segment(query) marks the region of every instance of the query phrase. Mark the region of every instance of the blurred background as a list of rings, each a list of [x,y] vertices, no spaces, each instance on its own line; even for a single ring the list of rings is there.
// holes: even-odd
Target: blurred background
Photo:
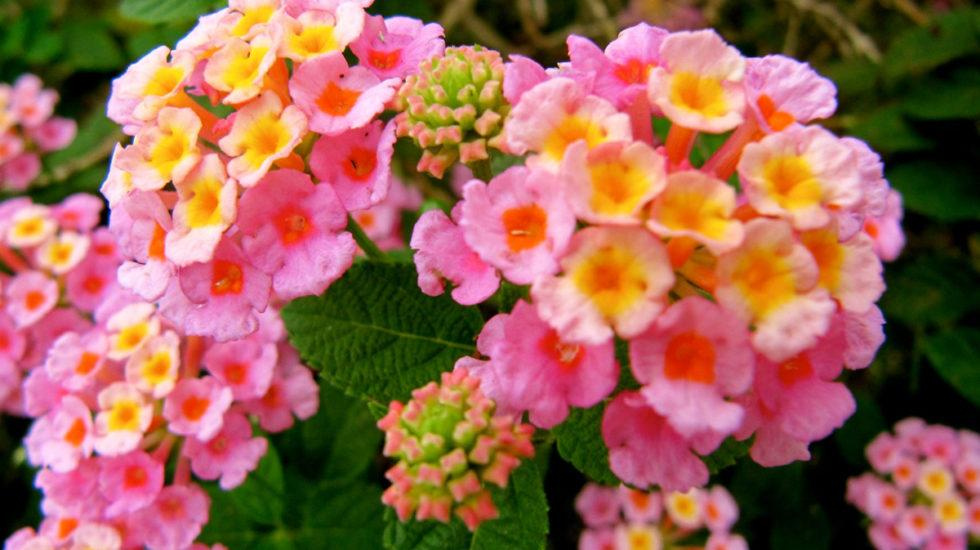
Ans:
[[[754,548],[795,549],[868,548],[860,513],[844,502],[845,479],[868,469],[862,450],[872,437],[906,416],[980,431],[980,155],[980,9],[957,0],[672,0],[376,0],[371,13],[408,15],[443,24],[449,44],[479,43],[506,53],[528,54],[547,66],[566,59],[565,38],[572,33],[588,36],[602,46],[626,26],[642,21],[672,29],[715,28],[746,55],[782,53],[807,61],[838,84],[839,113],[825,125],[839,134],[861,137],[884,157],[888,181],[904,195],[907,244],[901,258],[886,267],[887,291],[881,302],[887,321],[887,341],[869,370],[844,374],[859,404],[857,413],[834,436],[811,446],[813,460],[773,469],[758,468],[746,458],[712,479],[730,487],[743,512],[736,528]],[[226,4],[216,0],[0,0],[0,81],[11,82],[23,72],[33,72],[62,94],[58,113],[79,120],[79,135],[71,147],[46,157],[41,187],[31,192],[38,201],[54,202],[77,190],[96,192],[106,171],[108,155],[122,134],[103,114],[110,83],[126,66],[159,44],[171,45],[195,23],[196,17]],[[0,537],[38,521],[38,496],[32,489],[33,474],[18,446],[29,423],[4,415],[0,429]],[[357,414],[336,411],[345,398],[326,394],[332,401],[310,426],[275,440],[286,477],[321,475],[311,464],[330,452],[323,440],[349,428]],[[581,528],[571,503],[585,480],[553,452],[547,478],[553,549],[574,548]],[[253,525],[215,516],[211,529],[247,530]],[[366,464],[367,477],[380,479],[381,464]]]

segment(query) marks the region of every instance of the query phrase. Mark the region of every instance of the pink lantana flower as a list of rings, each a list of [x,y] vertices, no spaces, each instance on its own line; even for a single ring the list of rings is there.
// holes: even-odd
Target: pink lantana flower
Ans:
[[[48,207],[29,203],[25,204],[14,203],[13,211],[4,212],[11,217],[0,222],[5,229],[4,234],[4,241],[10,246],[17,248],[26,248],[38,246],[55,234],[58,228],[57,223]]]
[[[233,399],[231,390],[212,377],[206,376],[202,378],[181,379],[164,401],[163,416],[168,422],[168,429],[176,434],[194,437],[201,441],[208,441],[221,430],[225,413],[230,406]]]
[[[244,400],[262,397],[269,389],[278,357],[275,344],[259,340],[254,337],[225,343],[214,343],[203,356],[203,363],[210,373],[232,390],[235,400]]]
[[[151,338],[157,335],[160,330],[160,320],[155,316],[156,310],[155,305],[144,302],[137,302],[126,305],[110,316],[106,322],[106,328],[110,335],[108,357],[115,360],[127,358],[136,352]]]
[[[263,32],[248,41],[233,37],[224,40],[220,47],[207,61],[203,75],[205,82],[216,90],[226,93],[222,103],[234,105],[244,103],[256,97],[262,90],[265,78],[276,61],[276,53],[280,46],[282,35],[281,28],[275,27]]]
[[[219,140],[218,144],[222,152],[234,158],[227,164],[228,175],[234,178],[244,187],[252,187],[267,173],[275,161],[288,157],[307,132],[307,121],[300,109],[294,105],[283,106],[282,101],[273,91],[267,91],[237,111],[229,134]]]
[[[706,484],[708,480],[708,471],[705,465],[691,450],[687,441],[670,427],[666,419],[658,414],[638,392],[624,391],[617,395],[605,410],[602,423],[602,437],[610,451],[609,460],[611,469],[621,480],[638,487],[647,487],[657,484],[667,491],[679,491]]]
[[[585,524],[591,528],[610,526],[619,522],[620,516],[620,510],[619,493],[616,488],[603,486],[591,483],[586,485],[582,492],[575,499],[575,508]]]
[[[295,170],[284,169],[271,172],[241,197],[239,227],[242,232],[242,244],[252,264],[271,276],[273,290],[282,299],[291,299],[306,295],[319,295],[351,266],[356,247],[352,236],[343,230],[347,223],[346,211],[331,186],[314,184],[308,175]]]
[[[497,315],[488,322],[478,340],[478,347],[481,353],[490,357],[489,363],[481,368],[471,368],[471,373],[482,380],[485,374],[494,378],[483,386],[488,396],[496,401],[502,410],[509,412],[529,411],[531,423],[546,429],[555,426],[567,417],[570,406],[589,408],[609,395],[618,381],[619,369],[615,359],[612,341],[594,346],[563,342],[556,331],[539,318],[533,306],[522,300],[517,302],[511,313]]]
[[[443,28],[437,23],[425,23],[413,18],[399,16],[384,19],[380,16],[368,16],[364,22],[364,29],[359,38],[350,44],[350,49],[357,57],[361,65],[372,71],[380,78],[402,78],[416,71],[419,64],[424,60],[443,52],[445,45],[443,38]]]
[[[125,148],[119,155],[117,161],[120,168],[132,174],[131,183],[135,188],[146,191],[157,191],[170,182],[179,182],[193,169],[200,159],[201,151],[198,145],[198,135],[202,127],[202,122],[191,108],[164,107],[160,112],[154,125],[146,126],[137,134],[133,144]]]
[[[62,231],[44,243],[36,250],[35,259],[37,265],[49,271],[55,275],[63,275],[74,269],[85,257],[91,243],[88,235],[71,231]]]
[[[414,228],[410,245],[415,251],[414,260],[418,273],[418,284],[423,293],[432,296],[441,295],[445,290],[444,279],[450,281],[455,287],[451,293],[454,300],[463,305],[470,305],[482,302],[494,294],[499,286],[500,279],[496,270],[485,262],[480,257],[465,241],[462,229],[458,226],[441,210],[431,210],[422,214]],[[453,213],[457,222],[463,209],[458,204]]]
[[[113,81],[111,94],[108,103],[107,111],[109,118],[125,127],[135,126],[155,120],[160,110],[175,98],[183,89],[194,69],[195,59],[193,53],[182,51],[171,51],[167,46],[159,46],[128,67],[125,73]]]
[[[144,452],[139,450],[119,456],[103,458],[100,462],[99,489],[110,503],[104,512],[108,518],[130,513],[143,508],[154,502],[163,486],[164,478],[164,465]]]
[[[41,162],[38,155],[34,153],[22,153],[17,155],[7,162],[0,166],[0,181],[8,188],[15,191],[24,191],[30,184],[41,173]]]
[[[649,523],[658,522],[663,512],[663,495],[658,492],[648,492],[630,488],[622,484],[618,491],[624,517],[630,522],[645,523]]]
[[[275,374],[269,388],[262,397],[244,403],[245,410],[258,416],[260,426],[267,431],[274,432],[284,431],[294,424],[294,415],[301,420],[306,419],[315,414],[319,406],[319,389],[309,369],[300,364],[295,360],[291,360]],[[284,364],[281,358],[280,365]]]
[[[648,330],[630,341],[631,367],[638,381],[645,385],[640,392],[658,413],[664,416],[674,429],[688,438],[706,429],[727,435],[733,433],[741,424],[744,413],[740,405],[726,401],[725,397],[737,396],[748,390],[752,381],[754,355],[743,322],[726,310],[699,296],[690,296],[670,306]]]
[[[149,339],[126,361],[125,374],[127,381],[156,399],[163,397],[172,391],[176,382],[180,365],[180,336],[173,331],[168,330]]]
[[[151,549],[187,548],[199,534],[203,525],[207,523],[209,516],[210,500],[206,493],[195,484],[173,485],[163,488],[154,503],[140,512],[137,523],[143,526],[142,532],[146,545]]]
[[[872,239],[863,233],[858,233],[846,241],[840,241],[835,223],[831,222],[827,227],[803,232],[799,235],[800,240],[816,261],[819,271],[818,287],[825,289],[841,306],[846,311],[855,314],[863,314],[872,308],[885,290],[881,263],[874,251]]]
[[[99,412],[95,419],[95,450],[105,456],[115,456],[127,453],[137,448],[152,419],[153,413],[153,405],[147,401],[142,392],[134,386],[125,382],[115,382],[101,391],[98,395]]]
[[[901,195],[896,190],[889,190],[886,200],[886,207],[884,213],[880,216],[865,219],[863,229],[873,240],[875,253],[884,261],[891,261],[897,258],[905,244],[905,236],[900,224],[903,217],[903,211]]]
[[[111,209],[109,228],[118,241],[119,247],[123,255],[128,259],[118,269],[118,281],[121,286],[130,290],[145,300],[156,300],[163,293],[174,274],[176,268],[166,257],[166,237],[172,226],[170,215],[158,193],[144,192],[134,192]]]
[[[59,336],[48,351],[44,367],[51,379],[58,382],[66,389],[73,391],[80,391],[94,383],[105,362],[105,356],[108,349],[108,340],[101,331],[93,331],[81,335],[75,332],[67,332]]]
[[[632,227],[597,227],[584,228],[575,234],[561,263],[564,273],[561,277],[541,277],[534,281],[531,292],[541,317],[558,331],[564,341],[599,344],[611,338],[614,332],[623,338],[631,338],[646,329],[664,307],[668,290],[673,286],[674,276],[665,248],[654,236],[644,229]]]
[[[91,413],[87,406],[75,395],[65,395],[56,408],[36,420],[26,438],[25,443],[29,460],[32,464],[51,468],[55,472],[64,473],[75,469],[81,460],[91,455],[94,447],[93,428]]]
[[[739,512],[737,504],[732,496],[724,487],[716,485],[709,490],[702,493],[704,511],[703,516],[706,526],[713,532],[729,532],[737,520]]]
[[[512,166],[486,184],[479,180],[472,180],[464,186],[460,225],[467,243],[488,263],[501,271],[505,278],[517,284],[528,284],[541,275],[551,275],[559,269],[557,258],[563,253],[575,228],[575,220],[564,198],[561,182],[549,172]]]
[[[208,154],[185,179],[175,185],[178,198],[173,210],[173,229],[167,233],[165,241],[165,253],[167,258],[178,266],[185,266],[195,262],[209,261],[223,233],[236,219],[237,183],[226,176],[224,164],[216,154]]]
[[[528,158],[528,166],[544,168],[553,172],[557,171],[568,147],[577,140],[584,140],[590,149],[606,141],[631,141],[633,137],[628,116],[617,111],[611,103],[597,96],[587,94],[584,88],[574,80],[562,76],[541,83],[521,95],[521,99],[512,109],[505,125],[508,146],[514,154],[537,153]]]
[[[511,105],[516,105],[524,93],[542,82],[551,78],[542,66],[532,59],[518,54],[511,54],[508,61],[505,65],[505,70],[503,84],[503,95]]]
[[[51,213],[61,228],[82,233],[89,233],[99,224],[103,206],[102,200],[94,195],[86,193],[75,193],[51,208]]]
[[[593,81],[592,92],[614,103],[619,109],[627,109],[640,95],[645,99],[648,78],[651,70],[661,64],[660,55],[661,42],[670,34],[667,30],[642,23],[621,31],[617,38],[608,44],[604,51],[599,49],[591,40],[573,34],[567,39],[569,58],[573,72],[583,72],[592,75]]]
[[[5,301],[5,310],[20,330],[36,323],[55,307],[58,299],[58,286],[57,282],[40,272],[34,271],[26,271],[18,274],[4,284],[3,288]]]
[[[249,472],[255,469],[267,450],[268,440],[262,437],[252,437],[252,428],[247,418],[241,413],[231,412],[226,415],[222,429],[209,440],[205,442],[194,438],[187,439],[182,451],[191,461],[191,467],[195,475],[202,479],[209,480],[220,479],[221,489],[230,490],[241,484]]]
[[[736,194],[733,188],[726,183],[697,170],[687,170],[673,173],[667,178],[666,187],[651,205],[647,226],[659,236],[691,239],[705,245],[714,254],[719,254],[732,250],[740,245],[744,236],[743,226],[734,216],[736,205]]]
[[[309,119],[309,126],[312,131],[326,135],[336,135],[365,125],[384,110],[385,104],[394,97],[400,79],[389,79],[382,81],[372,72],[361,66],[349,67],[341,52],[318,57],[299,66],[289,83],[290,94],[297,105]]]
[[[300,63],[331,52],[343,52],[347,46],[361,35],[365,18],[364,8],[355,2],[345,1],[338,4],[334,9],[324,10],[325,6],[317,6],[321,9],[305,10],[294,17],[284,13],[278,17],[284,31],[279,54]]]
[[[161,313],[184,330],[185,334],[211,336],[219,341],[228,341],[243,337],[255,331],[258,325],[257,312],[264,311],[269,302],[271,283],[270,277],[251,263],[237,244],[226,238],[219,242],[212,260],[206,263],[196,263],[180,269],[178,273],[179,287],[172,284],[160,302]]]
[[[384,124],[378,119],[365,126],[350,130],[340,135],[321,137],[315,144],[309,160],[310,167],[317,180],[331,184],[347,211],[364,209],[376,205],[384,199],[388,192],[391,173],[391,162],[395,140],[395,127],[393,123]]]

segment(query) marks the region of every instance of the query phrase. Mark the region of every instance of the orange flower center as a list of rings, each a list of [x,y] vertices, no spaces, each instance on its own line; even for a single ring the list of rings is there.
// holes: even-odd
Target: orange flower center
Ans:
[[[210,400],[205,397],[191,396],[184,400],[181,406],[181,410],[184,416],[191,421],[197,421],[201,419],[208,408],[210,404]]]
[[[124,484],[125,488],[130,489],[141,487],[147,482],[148,477],[146,472],[141,466],[133,465],[126,468],[124,474]]]
[[[374,171],[377,164],[377,158],[374,150],[358,147],[354,147],[343,164],[344,173],[350,178],[357,181],[365,181]]]
[[[95,367],[99,359],[99,355],[87,351],[83,352],[75,368],[76,374],[84,376],[92,371]]]
[[[217,260],[214,262],[211,289],[212,295],[238,294],[242,291],[244,279],[242,271],[238,264],[224,260]]]
[[[368,55],[368,63],[379,69],[384,70],[392,69],[399,63],[401,56],[401,50],[393,50],[388,52],[376,50],[371,50]]]
[[[281,211],[276,221],[281,237],[283,243],[289,245],[300,241],[312,231],[313,227],[308,217],[302,212],[294,208],[288,208]]]
[[[811,376],[813,372],[812,366],[807,356],[803,355],[799,355],[781,364],[778,368],[778,378],[783,385],[790,386],[798,382]]]
[[[541,243],[545,238],[547,226],[547,213],[536,204],[511,208],[503,212],[502,221],[507,235],[506,237],[508,248],[513,252],[520,252],[534,247]]]
[[[25,295],[24,302],[26,308],[31,311],[35,310],[41,306],[45,302],[45,297],[43,293],[39,291],[35,290],[31,290]]]
[[[75,447],[81,446],[87,433],[87,429],[82,419],[77,417],[63,436],[63,440]]]
[[[707,384],[713,383],[715,379],[715,371],[714,367],[716,358],[715,350],[711,341],[705,337],[695,332],[685,332],[672,337],[667,346],[665,354],[664,371],[666,378],[673,380],[685,380]]]
[[[350,112],[356,103],[361,94],[361,91],[341,87],[332,82],[328,82],[321,94],[316,100],[316,104],[319,109],[325,113],[332,116],[343,116]]]
[[[550,328],[547,333],[539,342],[539,347],[544,353],[557,362],[562,369],[568,371],[572,371],[576,369],[581,362],[584,356],[584,352],[580,345],[564,343],[560,340],[557,332]]]

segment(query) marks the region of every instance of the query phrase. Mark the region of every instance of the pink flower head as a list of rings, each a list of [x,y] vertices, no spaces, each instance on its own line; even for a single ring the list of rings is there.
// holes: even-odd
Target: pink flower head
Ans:
[[[377,115],[383,111],[386,103],[394,97],[399,79],[381,80],[369,70],[360,66],[349,67],[341,53],[331,53],[314,59],[299,66],[289,83],[290,94],[299,108],[309,117],[309,126],[312,131],[327,135],[337,135],[366,125]]]
[[[293,415],[304,421],[315,414],[319,406],[319,389],[309,369],[297,362],[291,362],[274,374],[271,384],[265,394],[260,398],[245,402],[245,408],[247,412],[257,415],[261,427],[270,432],[278,432],[290,428],[294,422]]]
[[[169,182],[179,182],[196,166],[201,156],[201,150],[198,144],[198,136],[202,126],[200,118],[189,108],[166,107],[161,109],[155,125],[145,127],[137,134],[133,144],[125,148],[117,157],[116,161],[121,169],[131,173],[133,187],[146,191],[153,191],[161,189]]]
[[[470,305],[482,302],[494,294],[499,286],[500,279],[496,270],[482,260],[478,254],[466,243],[462,229],[451,221],[443,211],[437,209],[428,211],[422,214],[414,227],[410,245],[415,251],[414,260],[418,273],[418,284],[423,293],[436,297],[444,292],[444,279],[450,281],[455,287],[451,293],[454,300],[463,305]],[[462,209],[458,206],[453,210],[457,218]]]
[[[703,244],[714,254],[720,254],[734,249],[740,245],[744,236],[743,225],[735,219],[736,197],[734,189],[724,182],[695,169],[671,173],[667,178],[666,188],[653,202],[647,224],[651,231],[661,236],[690,238]]]
[[[665,418],[659,415],[638,392],[624,391],[617,395],[606,408],[602,422],[602,437],[610,451],[609,459],[610,467],[619,478],[632,485],[645,488],[657,484],[667,491],[685,490],[706,484],[708,480],[708,471],[705,465],[691,450],[687,441],[669,426]]]
[[[889,190],[886,200],[886,207],[884,213],[878,217],[871,217],[864,220],[863,230],[872,238],[876,254],[884,261],[891,261],[897,258],[905,244],[905,236],[901,226],[903,212],[901,195],[896,190]]]
[[[269,389],[278,357],[275,344],[271,342],[264,342],[255,338],[248,338],[231,342],[213,344],[204,355],[203,362],[209,372],[231,389],[235,400],[245,400],[263,397]]]
[[[17,79],[12,90],[10,107],[15,116],[22,126],[32,128],[41,124],[51,116],[58,99],[58,94],[55,90],[44,89],[40,78],[32,74],[24,74]]]
[[[668,421],[673,429],[687,438],[707,429],[729,435],[742,423],[743,411],[740,405],[725,401],[725,396],[737,396],[748,390],[752,380],[754,360],[747,332],[739,319],[723,308],[699,296],[689,296],[670,306],[648,330],[630,341],[631,367],[638,381],[645,385],[641,392],[651,406]]]
[[[352,235],[343,231],[347,223],[346,213],[336,194],[330,186],[313,184],[309,176],[296,170],[284,169],[270,172],[253,188],[248,190],[241,199],[238,225],[242,232],[242,243],[251,263],[272,277],[272,286],[278,296],[284,299],[290,299],[305,295],[318,295],[349,268],[353,261],[355,246]]]
[[[967,508],[967,504],[959,494],[954,493],[946,495],[940,496],[933,501],[932,506],[933,516],[936,518],[940,531],[948,535],[960,535],[965,533],[968,527]]]
[[[110,335],[108,357],[112,359],[125,359],[137,351],[151,338],[157,335],[160,330],[160,322],[156,315],[156,309],[154,305],[146,302],[137,302],[125,306],[110,316],[106,322],[106,327]]]
[[[853,396],[842,383],[832,381],[842,371],[843,335],[832,333],[823,338],[812,348],[780,363],[775,363],[761,356],[757,358],[753,397],[740,400],[747,406],[747,416],[736,437],[743,439],[755,430],[755,438],[750,454],[756,462],[767,467],[786,464],[794,460],[809,458],[807,443],[826,437],[852,415],[856,406]]]
[[[403,78],[416,71],[418,66],[423,60],[442,54],[445,46],[442,27],[436,23],[425,24],[417,19],[406,17],[392,17],[384,20],[381,16],[368,16],[364,22],[364,31],[357,40],[350,44],[351,51],[356,55],[361,65],[370,70],[380,78]]]
[[[118,240],[119,248],[122,254],[129,259],[120,266],[118,272],[118,280],[120,285],[147,300],[156,300],[165,290],[175,271],[175,267],[166,257],[166,237],[172,226],[170,215],[159,194],[150,192],[134,192],[111,208],[109,229]]]
[[[243,337],[255,331],[258,326],[257,313],[265,310],[269,301],[271,282],[270,277],[252,264],[238,245],[226,238],[219,242],[212,260],[206,263],[196,263],[180,269],[178,273],[179,287],[169,289],[160,304],[162,314],[182,328],[186,334],[211,336],[220,341],[227,341]]]
[[[177,333],[169,330],[150,338],[128,359],[125,368],[126,381],[157,399],[163,397],[172,391],[176,381],[180,364],[180,338]]]
[[[936,528],[935,522],[930,509],[925,506],[919,505],[915,505],[904,509],[895,523],[897,532],[903,541],[907,544],[914,547],[920,547],[932,536]]]
[[[851,148],[828,131],[818,126],[792,128],[768,136],[757,142],[746,145],[738,165],[738,173],[750,205],[761,214],[786,218],[798,230],[821,228],[831,220],[831,213],[856,206],[861,198],[861,190],[857,161]]]
[[[508,103],[516,105],[524,93],[549,78],[544,68],[532,59],[521,55],[511,54],[508,61],[505,65],[505,70],[503,84],[503,94]]]
[[[553,172],[557,171],[568,147],[577,140],[585,140],[589,149],[607,141],[631,141],[632,133],[628,116],[618,112],[612,104],[597,96],[590,95],[574,80],[562,76],[542,82],[521,95],[521,99],[512,109],[505,125],[508,146],[514,154],[537,153],[528,159],[528,166],[544,168]]]
[[[575,500],[575,508],[586,526],[595,528],[614,525],[620,521],[620,502],[617,488],[611,487],[606,487],[593,483],[587,483]]]
[[[863,314],[872,308],[885,289],[881,263],[874,251],[872,239],[863,233],[858,233],[846,241],[839,240],[836,224],[831,223],[828,227],[807,231],[800,234],[800,240],[816,261],[819,271],[818,287],[825,289],[831,296],[837,300],[845,311],[855,314]]]
[[[237,184],[226,176],[224,164],[217,154],[207,154],[181,182],[176,184],[178,199],[173,211],[173,229],[167,233],[165,244],[166,258],[178,266],[185,266],[195,262],[209,261],[223,233],[236,220]]]
[[[233,399],[231,390],[212,377],[208,376],[202,378],[180,379],[174,389],[167,397],[164,403],[163,416],[169,422],[168,429],[176,434],[194,437],[201,441],[208,441],[221,430],[225,413],[230,406]]]
[[[125,73],[113,81],[112,90],[108,103],[107,112],[110,119],[124,126],[148,124],[155,120],[159,111],[182,92],[194,69],[195,56],[188,52],[176,51],[171,52],[166,46],[159,46],[128,67]]]
[[[91,413],[86,405],[79,399],[71,394],[61,398],[60,404],[51,411],[37,419],[26,437],[25,442],[29,461],[34,465],[48,467],[56,472],[63,473],[75,469],[81,460],[91,455],[93,448],[93,429]]]
[[[395,139],[395,123],[384,124],[381,120],[375,120],[364,127],[353,129],[339,135],[321,137],[314,146],[309,163],[311,169],[317,180],[331,184],[347,211],[364,209],[375,205],[382,201],[388,193],[391,171],[391,163]]]
[[[39,156],[33,153],[22,153],[15,156],[0,167],[0,184],[9,189],[16,191],[21,191],[26,189],[29,185],[41,172],[41,164]]]
[[[124,382],[115,382],[101,391],[98,395],[99,412],[95,419],[95,450],[105,456],[115,456],[127,453],[137,448],[152,419],[153,413],[153,406],[136,387]]]
[[[954,472],[958,481],[966,490],[969,494],[976,495],[980,495],[980,454],[973,452],[964,452],[957,460],[954,465]]]
[[[30,131],[30,137],[37,145],[42,152],[48,152],[62,149],[68,146],[75,138],[77,131],[77,123],[71,119],[60,117],[52,117],[37,127]]]
[[[638,215],[645,204],[664,189],[667,182],[664,157],[643,142],[605,142],[589,150],[586,141],[578,141],[569,146],[561,164],[560,174],[567,189],[567,199],[578,217],[591,223],[634,224],[639,223]]]
[[[651,104],[658,106],[673,123],[685,128],[720,134],[742,124],[745,99],[741,83],[745,70],[745,60],[735,48],[729,45],[713,30],[676,32],[665,37],[660,44],[659,56],[661,65],[651,70],[648,81],[648,98]]]
[[[738,506],[731,494],[723,486],[717,485],[702,493],[703,499],[703,516],[705,524],[712,533],[719,532],[729,532],[738,518]]]
[[[505,278],[517,284],[528,284],[541,275],[549,275],[556,272],[559,266],[556,258],[563,252],[575,228],[575,220],[563,196],[560,182],[552,173],[520,167],[511,167],[486,184],[476,179],[466,184],[463,191],[462,215],[460,222],[466,242],[489,264],[501,270]]]
[[[262,32],[248,41],[233,37],[224,40],[222,46],[207,61],[203,74],[205,82],[216,90],[227,93],[222,101],[226,104],[242,104],[258,96],[262,90],[265,78],[276,61],[276,54],[281,42],[281,31],[277,28],[270,28],[268,32]]]
[[[106,517],[115,517],[141,509],[153,503],[163,486],[164,478],[164,465],[144,452],[139,450],[119,456],[103,458],[100,463],[99,487],[102,493],[108,500],[109,504],[105,511]]]
[[[807,64],[782,55],[771,55],[760,58],[747,58],[744,85],[748,109],[765,132],[778,132],[797,122],[805,124],[816,119],[823,119],[832,116],[836,108],[836,88],[831,81],[821,76]]]
[[[35,259],[38,266],[46,269],[55,275],[63,275],[75,268],[87,254],[90,244],[90,239],[87,235],[69,231],[62,231],[38,247],[35,254]]]
[[[152,505],[139,511],[137,523],[142,526],[146,546],[152,550],[189,547],[200,532],[203,525],[207,523],[209,515],[210,500],[206,493],[195,484],[173,485],[163,488]]]
[[[641,23],[620,32],[617,38],[608,44],[603,53],[590,39],[571,34],[567,40],[569,57],[572,69],[576,72],[582,72],[594,75],[592,92],[616,104],[617,108],[626,109],[638,96],[645,96],[650,70],[660,65],[660,53],[661,43],[670,34],[664,29]]]
[[[684,491],[672,491],[664,496],[664,505],[668,518],[681,528],[687,530],[693,530],[700,529],[704,523],[704,514],[705,510],[703,492],[697,488],[691,488]]]
[[[583,345],[563,342],[556,331],[539,318],[534,306],[520,300],[509,314],[500,314],[489,321],[478,342],[480,351],[491,357],[491,368],[495,377],[506,382],[498,387],[487,385],[487,395],[511,412],[529,410],[531,423],[543,428],[550,428],[566,419],[570,406],[591,407],[610,394],[617,382],[619,372],[611,341],[596,345]],[[480,371],[474,371],[474,375],[480,377]]]
[[[866,501],[867,505],[867,513],[870,518],[875,521],[881,521],[894,524],[905,508],[906,501],[906,497],[904,493],[896,487],[886,482],[882,483],[874,484],[869,490]]]
[[[642,523],[658,523],[663,512],[663,501],[662,494],[658,492],[651,492],[634,489],[624,485],[619,487],[619,497],[623,512],[624,517],[631,522]]]
[[[88,193],[74,193],[58,204],[52,207],[51,213],[58,223],[60,228],[85,233],[92,231],[99,224],[104,202],[96,196]]]
[[[307,130],[306,118],[297,106],[291,105],[284,107],[279,97],[273,91],[267,91],[237,111],[229,134],[218,141],[218,145],[224,153],[234,158],[227,165],[228,175],[234,178],[244,187],[252,187],[267,173],[274,162],[289,156],[302,139]]]
[[[57,338],[47,353],[44,366],[50,378],[69,390],[74,391],[84,390],[95,382],[105,362],[105,357],[108,347],[107,339],[102,331],[91,331],[81,335],[75,332],[66,332]]]
[[[558,331],[564,341],[598,344],[610,339],[614,332],[624,338],[631,338],[646,329],[664,307],[668,290],[673,286],[674,276],[664,246],[645,229],[630,227],[588,227],[575,234],[561,263],[564,275],[557,277],[543,277],[534,281],[531,292],[541,317]]]
[[[319,56],[335,52],[341,52],[362,34],[365,20],[364,8],[354,2],[347,1],[339,4],[335,10],[308,10],[299,14],[294,18],[284,14],[279,20],[285,30],[279,53],[297,63],[301,63]]]
[[[4,241],[9,245],[16,248],[25,248],[40,245],[54,234],[57,230],[58,226],[56,221],[53,217],[49,208],[41,205],[36,205],[29,203],[24,204],[14,203],[13,212],[4,212],[11,217],[0,222],[5,229]]]
[[[17,274],[4,285],[5,310],[20,330],[35,324],[56,306],[59,290],[57,282],[40,272],[34,271],[28,271]]]
[[[930,459],[920,463],[919,475],[915,486],[925,495],[934,500],[939,497],[953,493],[956,489],[955,477],[948,466],[940,460]]]
[[[827,331],[836,306],[826,291],[818,286],[819,270],[813,257],[804,246],[797,244],[788,223],[769,219],[754,219],[745,225],[745,236],[741,247],[719,257],[717,268],[718,282],[716,293],[719,303],[745,321],[756,326],[751,340],[755,347],[773,361],[783,361],[811,346]]]
[[[241,484],[249,472],[255,469],[267,450],[268,442],[264,437],[252,437],[252,426],[242,413],[230,412],[226,416],[222,429],[209,440],[205,442],[194,438],[187,439],[182,451],[184,455],[190,458],[192,471],[200,478],[207,480],[220,479],[220,487],[225,490],[230,490]]]
[[[884,432],[875,437],[865,449],[865,453],[869,462],[878,473],[885,474],[892,472],[901,458],[906,455],[905,451],[896,438],[890,434]]]

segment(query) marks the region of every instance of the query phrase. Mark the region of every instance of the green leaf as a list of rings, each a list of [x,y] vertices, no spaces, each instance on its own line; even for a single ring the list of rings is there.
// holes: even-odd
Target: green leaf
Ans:
[[[231,503],[240,511],[242,515],[255,523],[262,525],[277,525],[282,522],[285,493],[283,471],[281,462],[275,447],[270,444],[266,454],[259,463],[255,471],[250,472],[244,483],[229,493]]]
[[[932,161],[915,161],[890,166],[886,171],[886,175],[893,187],[902,193],[905,208],[947,222],[980,219],[980,191],[971,167],[965,164],[943,163]]]
[[[853,392],[857,406],[855,414],[847,420],[843,427],[834,432],[834,438],[841,451],[841,455],[852,465],[858,467],[865,465],[865,447],[876,435],[889,428],[881,411],[872,396],[865,390],[858,389]]]
[[[66,62],[76,70],[111,71],[121,68],[126,62],[120,47],[110,32],[105,22],[95,19],[68,20],[64,27]]]
[[[442,372],[451,370],[458,357],[475,352],[474,341],[482,325],[482,318],[476,308],[459,306],[447,295],[433,298],[423,295],[418,289],[413,265],[364,261],[354,265],[343,278],[333,284],[322,296],[301,298],[287,305],[281,312],[292,342],[307,363],[321,370],[321,376],[348,393],[383,404],[395,399],[407,399],[412,390],[437,379]]]
[[[917,327],[953,323],[968,313],[980,307],[980,295],[974,292],[963,292],[975,285],[976,273],[969,262],[953,257],[935,254],[930,254],[889,266],[885,273],[887,288],[880,304],[888,320],[899,320],[911,327]]]
[[[875,149],[882,152],[893,152],[916,151],[927,149],[933,145],[930,141],[918,134],[905,119],[900,105],[890,105],[878,109],[852,127],[851,131],[855,136],[865,140]]]
[[[471,550],[495,550],[505,548],[512,550],[540,550],[546,547],[548,528],[548,506],[541,477],[533,460],[527,460],[513,473],[505,490],[494,490],[494,500],[500,514],[497,519],[483,523],[477,529],[472,539]]]
[[[120,12],[123,17],[145,23],[161,23],[175,21],[189,21],[215,8],[216,1],[212,0],[123,0],[120,6]]]
[[[973,69],[957,71],[949,79],[929,78],[917,81],[913,89],[908,92],[902,104],[904,111],[915,118],[928,119],[980,118],[980,72]]]
[[[375,550],[381,546],[381,538],[384,526],[383,521],[383,506],[381,502],[381,490],[376,486],[361,482],[356,482],[351,484],[337,485],[323,485],[312,493],[310,498],[303,507],[305,514],[304,520],[295,537],[294,548],[323,548],[325,544],[331,548]]]
[[[601,403],[588,409],[573,408],[567,419],[552,430],[556,437],[559,454],[567,461],[593,481],[606,485],[618,485],[621,481],[609,470],[608,456],[609,452],[602,438],[601,431],[601,423],[605,404]]]
[[[937,18],[930,28],[913,27],[902,33],[891,43],[883,61],[884,74],[891,80],[906,75],[922,74],[938,66],[962,56],[969,55],[978,49],[977,31],[972,14],[966,10],[954,10]]]
[[[471,539],[471,535],[464,525],[455,517],[447,524],[432,520],[420,521],[410,520],[404,523],[400,522],[394,512],[389,507],[385,512],[384,517],[386,525],[384,530],[383,539],[384,547],[389,550],[431,550],[460,549],[468,547]]]
[[[747,455],[751,446],[751,440],[738,441],[732,437],[727,437],[715,451],[710,454],[701,457],[709,470],[710,474],[714,475],[723,469],[736,464],[739,459]]]
[[[972,328],[958,328],[951,331],[938,333],[926,339],[924,347],[926,355],[937,372],[956,390],[975,405],[980,407],[980,330]]]

